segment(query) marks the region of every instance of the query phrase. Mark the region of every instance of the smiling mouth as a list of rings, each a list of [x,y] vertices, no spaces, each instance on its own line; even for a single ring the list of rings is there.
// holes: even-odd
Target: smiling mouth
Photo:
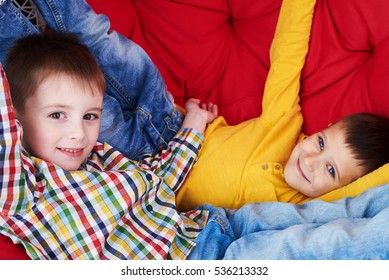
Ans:
[[[300,174],[304,179],[310,183],[311,183],[305,175],[302,170],[300,165],[300,161],[298,158],[297,163],[297,169]]]
[[[58,148],[59,151],[66,155],[70,157],[78,157],[82,155],[83,154],[83,150],[82,148],[80,149],[61,148]]]

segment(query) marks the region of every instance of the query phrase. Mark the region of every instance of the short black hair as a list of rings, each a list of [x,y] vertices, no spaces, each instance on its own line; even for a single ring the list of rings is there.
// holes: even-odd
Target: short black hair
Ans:
[[[388,118],[371,113],[365,112],[348,115],[339,121],[340,122],[345,133],[345,143],[351,150],[355,159],[359,161],[359,165],[363,168],[366,174],[371,172],[389,162],[389,120]]]

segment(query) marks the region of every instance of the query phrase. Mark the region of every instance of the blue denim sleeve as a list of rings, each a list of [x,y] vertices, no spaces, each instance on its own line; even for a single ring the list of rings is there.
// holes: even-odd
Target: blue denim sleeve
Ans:
[[[20,10],[11,3],[11,0],[3,1],[0,0],[0,57],[0,61],[6,70],[6,54],[9,47],[13,45],[16,40],[21,37],[38,32],[38,31],[24,15],[20,11]]]
[[[226,211],[235,234],[235,239],[227,248],[224,257],[226,259],[389,259],[389,184],[387,184],[370,190],[354,198],[347,198],[330,203],[317,200],[301,205],[282,203],[265,203],[251,204],[235,211]]]

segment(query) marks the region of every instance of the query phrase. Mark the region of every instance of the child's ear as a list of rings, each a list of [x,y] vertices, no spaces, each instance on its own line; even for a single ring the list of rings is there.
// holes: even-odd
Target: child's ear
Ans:
[[[20,129],[19,128],[20,134],[20,139],[23,139],[23,127],[19,121],[19,120],[16,119],[16,122],[18,126]]]
[[[16,109],[14,108],[15,119],[18,127],[20,128],[20,139],[23,139],[23,128],[21,123],[19,119],[20,119],[20,115]]]
[[[15,109],[14,108],[15,120],[17,124],[17,125],[20,129],[21,137],[22,135],[23,132],[22,131],[23,129],[21,123],[19,119],[19,115]]]

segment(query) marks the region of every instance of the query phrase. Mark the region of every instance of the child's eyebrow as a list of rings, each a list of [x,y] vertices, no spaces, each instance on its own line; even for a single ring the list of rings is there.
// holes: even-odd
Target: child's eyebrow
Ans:
[[[94,111],[99,111],[101,113],[102,112],[102,108],[100,107],[93,107],[88,109]]]
[[[43,106],[43,109],[67,109],[71,108],[71,106],[60,104],[51,104],[49,105]]]
[[[61,104],[52,104],[50,105],[45,106],[41,109],[64,109],[62,110],[71,109],[72,107],[72,106]],[[95,111],[97,111],[101,113],[102,111],[102,107],[90,107],[92,108],[88,108],[88,110]]]

